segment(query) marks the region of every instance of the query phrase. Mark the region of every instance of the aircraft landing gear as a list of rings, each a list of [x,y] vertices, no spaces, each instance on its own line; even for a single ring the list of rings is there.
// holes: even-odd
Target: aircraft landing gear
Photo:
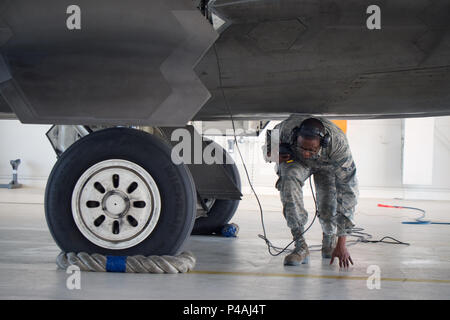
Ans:
[[[47,222],[53,238],[64,252],[77,252],[98,253],[108,255],[170,255],[178,253],[185,241],[191,233],[196,215],[196,194],[194,182],[186,165],[176,165],[172,163],[170,146],[151,134],[128,128],[112,128],[92,133],[76,142],[62,154],[53,169],[48,180],[45,197],[45,210]]]
[[[208,209],[208,212],[206,216],[201,216],[196,219],[192,234],[195,235],[201,235],[220,234],[223,228],[232,218],[237,210],[240,200],[238,199],[224,199],[208,198],[206,199],[201,199]],[[239,172],[235,162],[231,160],[231,156],[216,143],[214,142],[210,142],[215,144],[217,149],[222,151],[226,159],[223,165],[225,171],[236,186],[239,191],[241,190],[241,182]]]

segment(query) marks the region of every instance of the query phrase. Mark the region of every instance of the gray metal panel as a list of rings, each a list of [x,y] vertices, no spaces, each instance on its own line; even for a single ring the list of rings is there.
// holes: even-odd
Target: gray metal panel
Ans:
[[[176,49],[172,53],[163,63],[160,68],[162,73],[171,86],[172,90],[171,95],[149,116],[152,122],[158,124],[175,126],[187,123],[200,109],[207,101],[212,96],[197,76],[193,69],[208,47],[215,41],[218,36],[210,27],[205,28],[206,20],[199,17],[199,13],[195,11],[174,11],[173,13],[183,27],[189,35],[185,42]]]
[[[2,4],[0,4],[0,47],[1,47],[11,38],[12,34],[12,33],[9,27],[2,21],[1,17],[1,13],[4,12],[4,8],[2,11]]]
[[[343,92],[341,96],[334,100],[329,102],[329,108],[338,115],[343,110],[348,113],[348,106],[364,106],[364,110],[359,111],[355,107],[354,114],[356,115],[366,113],[385,115],[385,116],[398,114],[400,110],[408,110],[409,114],[419,116],[431,110],[447,110],[450,106],[450,66],[445,67],[427,68],[367,74],[362,75],[353,81],[349,88]]]
[[[230,199],[240,200],[242,195],[240,191],[227,172],[224,164],[207,164],[203,162],[200,164],[194,164],[200,162],[195,157],[194,152],[191,152],[190,164],[187,165],[193,177],[198,194],[203,198]],[[166,139],[169,140],[172,145],[176,145],[178,141],[170,141],[172,132],[179,128],[171,127],[161,127]],[[182,128],[186,128],[190,133],[190,137],[195,137],[195,139],[203,139],[194,128],[193,126],[186,126]],[[191,139],[191,150],[195,150],[194,139]],[[210,142],[203,141],[201,151]]]
[[[206,198],[227,199],[240,200],[242,195],[223,167],[223,165],[216,164],[212,165],[203,164],[201,165],[187,165],[194,179],[197,192],[199,193],[201,197]]]
[[[202,56],[218,36],[190,0],[115,0],[77,1],[82,9],[82,31],[68,31],[65,27],[65,10],[71,2],[67,0],[16,0],[12,1],[0,0],[0,51],[5,57],[15,81],[2,89],[3,96],[23,122],[68,124],[183,125],[189,120],[211,120],[230,119],[223,97],[223,93],[236,119],[280,119],[292,113],[319,114],[347,118],[352,117],[367,118],[450,115],[448,68],[450,64],[450,2],[446,0],[387,0],[379,4],[382,10],[382,30],[371,31],[366,28],[366,10],[373,0],[249,0],[219,0],[210,2],[210,9],[226,21],[219,40]],[[434,83],[417,76],[400,80],[394,76],[396,71],[442,68]],[[360,87],[354,87],[356,81],[364,76],[383,73],[383,86],[373,78]],[[200,80],[190,71],[194,65]],[[222,88],[219,79],[218,64],[221,69]],[[416,78],[421,89],[414,90]],[[387,90],[391,82],[397,90]]]
[[[18,101],[11,96],[23,95],[24,102],[9,104],[22,122],[33,123],[84,124],[110,124],[185,125],[211,96],[193,72],[193,67],[218,36],[209,23],[193,5],[191,0],[138,0],[128,1],[116,0],[76,1],[81,10],[81,30],[68,30],[66,26],[66,9],[73,2],[45,0],[38,1],[16,0],[9,3],[2,15],[3,22],[11,29],[13,35],[1,49],[8,62],[15,84],[9,87],[5,99],[9,101]],[[17,93],[12,93],[11,89],[18,89]]]
[[[12,113],[7,112],[9,113],[0,112],[0,120],[16,120],[17,118],[14,113],[10,112]]]
[[[0,83],[7,81],[12,79],[9,69],[6,63],[6,62],[0,52]]]
[[[0,113],[12,113],[12,112],[8,105],[1,95],[0,96]],[[0,117],[1,119],[1,114]]]
[[[202,61],[195,69],[213,96],[193,120],[221,120],[230,118],[223,96],[223,91],[235,119],[267,119],[282,118],[291,113],[337,115],[345,118],[354,117],[364,118],[445,115],[450,115],[450,101],[445,91],[450,91],[450,82],[446,81],[447,76],[439,78],[441,82],[420,82],[429,87],[419,92],[414,92],[414,77],[400,82],[393,77],[397,91],[377,91],[377,86],[364,87],[357,99],[343,102],[339,106],[333,103],[345,94],[358,78],[372,73],[387,73],[383,80],[389,87],[391,72],[416,69],[444,67],[442,72],[447,73],[450,65],[450,4],[449,0],[386,1],[379,4],[382,11],[382,29],[374,31],[366,29],[366,8],[374,2],[369,0],[353,1],[347,0],[337,1],[279,0],[241,1],[223,0],[214,2],[214,12],[224,19],[232,22]],[[430,103],[419,95],[428,93],[441,95],[428,98],[432,100],[440,99],[440,103]],[[406,94],[409,90],[411,102],[417,94],[417,101],[409,105],[397,92]],[[219,83],[218,63],[221,70],[222,88]],[[383,103],[376,104],[373,100],[377,95]],[[212,65],[217,53],[218,62]],[[437,86],[442,89],[434,90],[432,86]]]
[[[3,57],[0,52],[0,84],[9,80],[11,80],[11,76],[9,70]],[[2,96],[0,93],[0,119],[2,119],[14,117],[14,114],[10,114],[12,113],[12,111],[8,104]],[[1,25],[0,27],[0,46],[2,42],[2,35]]]

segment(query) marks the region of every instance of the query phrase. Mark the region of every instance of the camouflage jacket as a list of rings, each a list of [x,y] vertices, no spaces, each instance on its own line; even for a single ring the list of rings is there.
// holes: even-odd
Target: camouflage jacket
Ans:
[[[335,175],[338,206],[337,212],[346,215],[354,212],[354,207],[356,206],[358,194],[358,186],[356,174],[356,169],[346,135],[340,128],[328,119],[320,117],[313,117],[322,121],[325,127],[326,132],[331,136],[331,140],[327,148],[321,148],[319,152],[319,158],[311,160],[302,158],[301,154],[294,151],[296,158],[295,160],[300,162],[314,171],[325,171]],[[294,128],[300,126],[302,121],[313,116],[298,115],[294,114],[287,119],[275,126],[274,129],[279,129],[279,135],[280,143],[287,143],[291,144],[291,149],[295,151],[295,146],[292,141],[293,137],[292,132]]]

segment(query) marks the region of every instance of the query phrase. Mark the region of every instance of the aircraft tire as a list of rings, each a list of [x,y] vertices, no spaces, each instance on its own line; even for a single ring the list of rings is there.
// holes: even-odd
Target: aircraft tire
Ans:
[[[228,199],[215,199],[213,204],[208,213],[208,217],[200,217],[196,219],[192,233],[194,235],[202,235],[219,234],[223,226],[227,224],[233,217],[237,210],[240,200]],[[225,169],[241,192],[241,182],[238,169],[234,161],[227,161],[224,165]],[[226,157],[229,158],[230,156],[226,151],[222,149]]]
[[[62,251],[96,253],[107,255],[173,255],[179,252],[192,231],[196,214],[196,195],[195,186],[191,175],[185,164],[175,165],[171,160],[171,147],[160,139],[152,135],[138,130],[126,128],[111,128],[92,133],[76,142],[62,154],[53,168],[48,180],[45,195],[45,213],[48,226],[55,241]]]

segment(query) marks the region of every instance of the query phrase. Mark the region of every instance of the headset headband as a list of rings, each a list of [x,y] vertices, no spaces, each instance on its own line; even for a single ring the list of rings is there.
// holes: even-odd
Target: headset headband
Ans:
[[[330,144],[331,138],[329,134],[325,132],[325,127],[323,126],[324,130],[323,131],[316,127],[307,127],[303,125],[305,121],[303,121],[299,127],[294,128],[294,134],[293,138],[296,140],[299,135],[303,137],[316,137],[320,139],[320,145],[325,148]],[[319,121],[323,124],[319,119],[313,118]]]

